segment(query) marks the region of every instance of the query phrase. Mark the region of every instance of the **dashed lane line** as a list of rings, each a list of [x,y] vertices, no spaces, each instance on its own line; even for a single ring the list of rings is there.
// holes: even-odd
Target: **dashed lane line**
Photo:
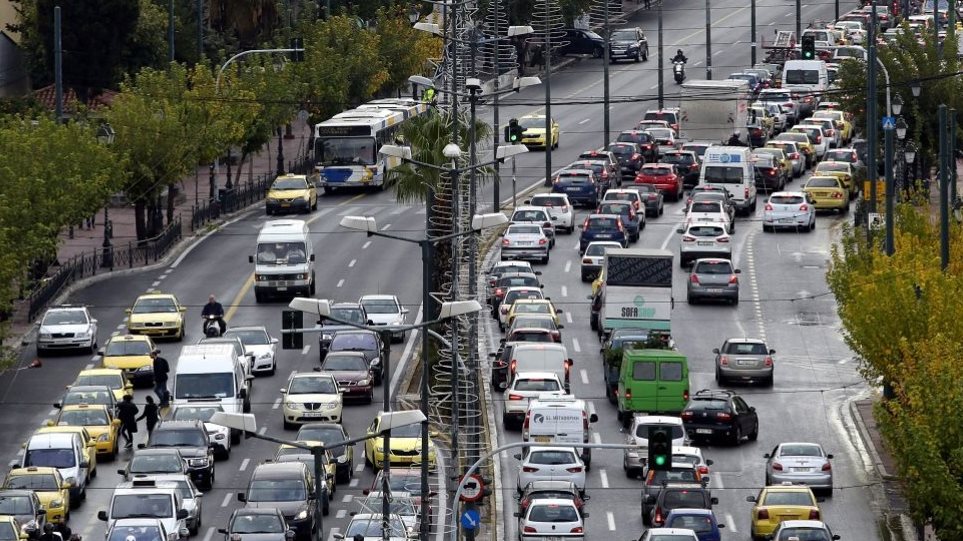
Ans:
[[[336,287],[341,288],[344,284],[345,280],[344,279],[340,279],[338,282]]]
[[[589,122],[591,120],[589,117],[578,122],[579,125],[582,125]]]
[[[243,459],[239,467],[239,471],[245,471],[249,465],[250,463],[250,458],[247,458]]]
[[[155,280],[157,281],[152,282],[151,287],[154,288],[158,287],[159,286],[161,282],[160,280]]]
[[[352,501],[353,497],[353,495],[349,494],[345,494],[347,495],[343,496],[342,501],[344,503],[349,503]]]
[[[568,295],[568,291],[567,286],[562,286],[561,289],[561,294],[563,297],[567,297]]]
[[[343,519],[347,513],[347,511],[343,509],[339,510],[338,510],[336,514],[336,519]]]
[[[733,515],[730,513],[726,513],[726,519],[727,531],[734,534],[738,532],[735,525],[735,521]]]
[[[352,478],[349,482],[349,487],[357,487],[359,484],[359,479],[356,478]]]
[[[215,527],[211,526],[213,527],[208,527],[203,538],[203,541],[209,541],[212,539],[213,535],[215,532]]]
[[[340,533],[340,528],[331,528],[329,531],[328,541],[336,541],[337,537]]]
[[[311,346],[309,343],[308,345],[306,345],[302,348],[301,353],[303,355],[307,355],[310,350]]]
[[[267,427],[262,427],[258,430],[258,434],[260,435],[264,435],[266,433]]]
[[[277,409],[280,407],[282,400],[281,398],[277,398],[273,404],[272,407],[272,409]]]
[[[589,380],[588,373],[586,369],[580,369],[579,373],[580,373],[581,380],[583,385],[587,385],[589,384]]]
[[[368,240],[370,241],[366,241],[362,246],[362,249],[366,249],[371,245],[372,241]]]
[[[226,493],[224,497],[220,506],[223,508],[223,507],[227,507],[234,495],[233,493]]]
[[[608,489],[610,485],[609,486],[609,481],[608,477],[607,472],[603,467],[599,472],[601,487],[604,489]]]
[[[568,273],[571,270],[572,262],[567,260],[564,268],[564,272]]]
[[[355,466],[355,470],[356,472],[360,472],[364,471],[365,465],[362,463],[360,463]]]
[[[573,350],[577,353],[581,353],[581,348],[579,342],[577,338],[573,338],[572,341]]]
[[[85,366],[85,370],[89,370],[93,368],[94,367],[94,363],[90,363]]]
[[[611,511],[606,513],[607,522],[609,531],[615,531],[616,529],[615,521],[613,511],[612,513]]]
[[[350,268],[354,267],[357,261],[356,259],[352,259],[348,264],[349,269]]]

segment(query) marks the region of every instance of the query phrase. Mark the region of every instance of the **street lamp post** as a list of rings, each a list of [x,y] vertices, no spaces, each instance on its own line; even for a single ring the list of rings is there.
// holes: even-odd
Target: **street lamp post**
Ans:
[[[104,205],[104,233],[102,247],[102,260],[101,265],[105,268],[113,268],[113,259],[111,238],[112,234],[112,226],[109,217],[109,212],[110,200]],[[115,132],[109,123],[105,122],[99,126],[96,135],[99,142],[105,145],[113,144],[115,136]]]
[[[889,256],[893,255],[894,250],[893,227],[894,218],[893,213],[893,173],[894,145],[893,138],[895,129],[892,123],[886,123],[883,127],[884,135],[885,171],[885,253]]]

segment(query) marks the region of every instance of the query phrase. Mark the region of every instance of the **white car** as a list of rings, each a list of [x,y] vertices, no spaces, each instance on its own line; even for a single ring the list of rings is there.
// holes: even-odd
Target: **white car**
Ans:
[[[578,541],[585,539],[584,520],[590,514],[584,511],[580,513],[573,500],[558,498],[540,498],[534,500],[524,511],[515,514],[519,519],[518,525],[519,539],[523,541],[533,541],[537,540],[548,541],[559,539]]]
[[[376,325],[381,325],[398,326],[405,325],[407,315],[409,310],[403,307],[395,295],[365,295],[360,298],[359,302],[364,309],[369,321],[373,322]],[[392,339],[396,341],[403,341],[406,333],[403,331],[393,333]]]
[[[723,225],[727,233],[732,234],[734,230],[734,224],[729,214],[724,207],[722,201],[710,200],[698,200],[692,202],[688,209],[684,222],[685,224],[702,223],[715,223]]]
[[[62,305],[48,309],[40,323],[36,346],[38,357],[52,350],[81,349],[94,353],[97,349],[97,320],[92,318],[87,308],[83,306]]]
[[[620,243],[612,241],[592,241],[587,247],[581,258],[581,279],[584,283],[595,279],[601,271],[604,261],[606,248],[623,248]]]
[[[638,541],[698,541],[699,539],[696,533],[692,529],[672,528],[649,528]]]
[[[537,206],[519,206],[513,211],[510,221],[513,224],[530,223],[537,224],[543,229],[545,236],[550,240],[549,248],[553,248],[555,244],[555,226],[552,222],[551,216],[548,208]]]
[[[232,444],[240,441],[240,432],[233,434],[230,428],[208,422],[214,413],[224,411],[219,402],[207,402],[203,403],[175,404],[166,419],[181,421],[201,420],[210,439],[215,446],[215,454],[220,458],[228,458],[231,452]]]
[[[574,208],[567,195],[563,193],[546,193],[534,195],[531,200],[526,201],[527,205],[542,207],[547,210],[554,226],[558,230],[562,230],[571,235],[575,228]]]
[[[279,339],[271,337],[264,326],[231,327],[225,332],[225,336],[235,336],[239,338],[244,347],[246,353],[253,358],[251,372],[256,373],[265,373],[272,376],[277,369],[276,358],[276,345]]]
[[[803,133],[807,135],[814,149],[816,157],[821,161],[830,147],[831,141],[830,137],[825,136],[823,128],[819,125],[801,123],[796,125],[788,131],[798,133]]]
[[[532,400],[555,396],[566,396],[564,386],[555,372],[519,372],[513,379],[505,392],[503,419],[503,425],[508,429],[511,425],[520,426],[527,413],[529,404]]]
[[[342,417],[343,401],[342,393],[333,375],[311,372],[294,372],[289,379],[287,387],[280,390],[283,396],[282,405],[282,413],[285,429],[291,429],[298,425],[309,422],[340,422]]]
[[[511,259],[537,259],[543,264],[547,264],[550,257],[549,253],[551,242],[540,225],[533,223],[512,223],[506,230],[502,238],[500,256],[502,260]]]
[[[651,128],[644,130],[651,135],[658,145],[659,153],[661,154],[675,150],[677,150],[679,145],[677,144],[675,131],[670,128]]]
[[[517,490],[520,494],[529,483],[543,480],[568,481],[572,482],[584,497],[586,482],[586,468],[577,451],[573,448],[562,448],[533,446],[528,448],[528,455],[516,454],[515,458],[521,462],[517,475]]]
[[[635,414],[630,426],[626,433],[626,444],[636,446],[632,449],[624,449],[623,454],[623,467],[627,476],[632,477],[642,475],[647,467],[649,427],[664,426],[670,428],[673,447],[687,446],[689,441],[686,435],[681,417],[663,416],[650,416]]]
[[[420,507],[417,502],[420,501],[407,491],[398,491],[392,490],[389,494],[390,515],[396,515],[402,520],[410,535],[417,535],[420,515]],[[361,504],[362,509],[382,510],[383,500],[383,491],[369,492]]]
[[[798,231],[807,232],[812,231],[816,226],[815,206],[811,195],[805,192],[775,192],[770,197],[764,208],[762,222],[762,230],[767,233],[780,228],[791,228]]]
[[[125,518],[115,520],[109,524],[104,537],[105,541],[125,541],[131,538],[138,539],[151,539],[165,541],[171,539],[186,538],[191,534],[186,527],[179,532],[168,532],[165,522],[156,518]]]
[[[696,259],[710,257],[731,259],[731,236],[726,232],[725,224],[715,223],[697,223],[687,224],[678,230],[682,234],[680,246],[680,267],[686,267]]]
[[[138,475],[137,480],[141,481],[148,480],[152,480],[157,483],[166,482],[176,485],[181,496],[182,508],[188,512],[187,518],[185,519],[190,535],[197,535],[199,527],[201,526],[202,508],[202,493],[194,484],[189,475],[185,474],[149,474],[147,475]]]
[[[713,460],[705,458],[701,448],[692,446],[672,446],[672,458],[671,462],[674,464],[680,463],[694,466],[700,474],[703,479],[710,479],[710,471],[709,466],[713,466]]]

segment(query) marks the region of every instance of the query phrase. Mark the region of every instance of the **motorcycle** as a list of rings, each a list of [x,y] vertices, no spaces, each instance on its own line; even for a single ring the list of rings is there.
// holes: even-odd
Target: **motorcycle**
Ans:
[[[222,318],[220,316],[212,315],[204,316],[203,332],[205,336],[209,338],[214,338],[222,336],[220,322]]]
[[[684,63],[679,61],[675,61],[673,67],[674,79],[677,84],[681,84],[685,79]]]

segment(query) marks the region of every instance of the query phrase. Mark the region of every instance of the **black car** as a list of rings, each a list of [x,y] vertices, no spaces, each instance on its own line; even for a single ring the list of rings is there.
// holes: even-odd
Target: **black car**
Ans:
[[[634,143],[638,145],[645,163],[658,161],[659,155],[659,151],[658,146],[654,138],[648,132],[633,129],[621,132],[616,139],[616,142],[627,142]]]
[[[237,493],[238,501],[245,503],[245,507],[250,509],[275,508],[281,512],[290,528],[296,532],[296,540],[309,541],[316,530],[320,513],[326,514],[323,508],[324,502],[318,502],[315,497],[314,485],[315,481],[307,465],[302,462],[287,462],[285,463],[264,463],[257,466],[252,474],[246,491]]]
[[[131,481],[135,475],[167,474],[188,474],[187,465],[179,450],[172,448],[154,448],[152,449],[137,449],[125,467],[116,471],[127,481]]]
[[[683,186],[686,188],[694,187],[699,184],[700,168],[697,155],[692,151],[679,150],[664,153],[660,159],[660,163],[668,163],[676,165],[677,170],[683,177]]]
[[[646,216],[661,216],[664,211],[664,193],[654,185],[650,184],[636,184],[631,187],[639,193],[642,200],[645,204],[646,212]]]
[[[177,421],[165,420],[158,424],[151,434],[146,445],[142,444],[137,448],[162,449],[160,448],[177,449],[187,464],[188,473],[197,486],[210,490],[213,486],[215,477],[214,454],[214,447],[202,421],[197,420],[185,421]]]
[[[776,161],[774,156],[768,155],[753,155],[753,162],[755,173],[755,183],[757,190],[763,190],[770,193],[783,190],[788,181],[784,171]]]
[[[708,480],[703,481],[696,468],[689,464],[673,464],[669,470],[661,470],[647,469],[641,492],[641,515],[644,521],[650,518],[652,507],[657,501],[663,490],[669,486],[698,484],[708,486]]]
[[[718,499],[711,496],[709,488],[700,484],[682,484],[678,485],[668,485],[663,488],[656,499],[650,503],[649,517],[643,516],[643,524],[655,527],[662,527],[666,518],[671,510],[684,508],[689,509],[712,509],[712,506],[718,504]]]
[[[628,179],[633,180],[641,167],[645,162],[642,151],[638,144],[629,142],[616,142],[608,145],[607,150],[613,153],[618,161],[623,180]]]
[[[604,286],[601,286],[595,294],[589,295],[588,298],[590,301],[590,328],[599,332],[600,340],[602,337],[602,329],[600,323],[600,314],[604,300]]]
[[[565,35],[561,40],[564,44],[559,48],[558,52],[560,55],[581,54],[590,54],[596,58],[601,58],[604,53],[605,43],[603,38],[590,30],[578,29],[564,29]]]
[[[17,489],[0,490],[0,514],[14,517],[24,532],[35,539],[40,536],[46,523],[46,513],[37,495],[33,490]]]
[[[621,328],[613,330],[603,342],[601,350],[603,365],[603,375],[606,387],[606,396],[613,405],[617,402],[617,391],[622,361],[622,355],[624,347],[629,344],[643,344],[647,349],[650,339],[649,330],[634,328]]]
[[[367,330],[356,329],[340,331],[335,334],[329,346],[329,351],[360,351],[364,353],[374,376],[375,385],[380,385],[383,379],[384,369],[381,357],[384,350],[382,341],[377,333]]]
[[[495,353],[489,354],[492,358],[490,376],[491,384],[494,389],[500,392],[503,388],[503,384],[507,385],[508,381],[508,370],[514,344],[511,342],[502,343],[499,350]]]
[[[754,441],[758,438],[759,420],[755,408],[748,405],[743,398],[733,391],[704,389],[693,394],[681,415],[686,433],[693,442],[700,440],[724,440],[734,445],[741,443],[743,436],[748,436],[749,441]]]
[[[492,295],[489,300],[492,312],[496,314],[500,304],[507,290],[512,287],[519,287],[524,286],[542,288],[537,274],[525,272],[516,272],[501,275],[497,280],[493,287]]]
[[[636,62],[647,60],[649,52],[647,38],[639,27],[632,28],[618,29],[611,31],[610,38],[610,59],[613,63],[620,59],[630,59]]]
[[[331,457],[336,463],[336,483],[348,483],[354,474],[353,447],[338,444],[349,439],[349,435],[341,424],[335,423],[309,423],[301,426],[295,439],[299,441],[321,441],[327,449]]]
[[[616,187],[617,184],[621,182],[621,174],[617,162],[613,162],[607,157],[601,157],[597,159],[580,159],[566,166],[566,169],[580,169],[593,171],[601,187],[600,191],[600,195],[604,195],[607,190]]]
[[[366,312],[360,303],[350,302],[338,302],[331,305],[331,317],[341,321],[353,322],[359,325],[365,325],[368,320]],[[323,361],[331,342],[336,332],[344,330],[353,330],[357,328],[340,324],[331,321],[321,321],[322,330],[319,337],[319,345],[320,357]]]

